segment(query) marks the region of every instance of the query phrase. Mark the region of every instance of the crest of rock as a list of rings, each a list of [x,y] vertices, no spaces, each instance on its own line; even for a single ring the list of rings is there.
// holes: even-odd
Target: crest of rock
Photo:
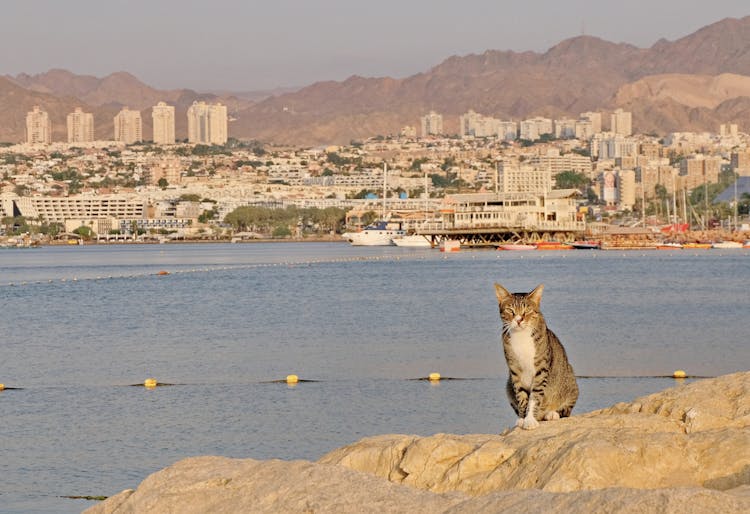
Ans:
[[[510,430],[501,435],[386,435],[368,438],[326,454],[317,463],[243,460],[209,457],[186,459],[147,478],[135,491],[127,490],[88,510],[92,513],[167,512],[497,512],[501,511],[526,512],[750,512],[750,371],[691,383],[595,412],[542,424],[536,431]]]

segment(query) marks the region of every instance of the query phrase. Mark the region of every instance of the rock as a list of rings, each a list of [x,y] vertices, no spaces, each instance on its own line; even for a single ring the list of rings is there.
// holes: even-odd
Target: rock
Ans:
[[[386,435],[368,438],[325,455],[317,463],[243,460],[212,457],[186,459],[148,477],[135,491],[127,490],[89,509],[87,513],[184,512],[456,512],[510,511],[519,512],[684,512],[741,512],[750,510],[750,371],[701,381],[583,415],[543,423],[535,432],[514,429],[502,435]]]

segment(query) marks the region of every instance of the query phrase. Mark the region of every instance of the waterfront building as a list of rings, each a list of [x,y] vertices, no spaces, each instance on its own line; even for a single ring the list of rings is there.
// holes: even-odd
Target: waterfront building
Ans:
[[[208,104],[196,101],[189,107],[187,112],[188,126],[188,139],[190,143],[212,145],[222,145],[226,144],[228,136],[227,124],[228,126],[227,107],[219,103],[215,104]]]
[[[23,216],[27,218],[43,219],[48,222],[58,222],[63,223],[67,220],[87,220],[105,218],[123,218],[130,219],[146,217],[146,199],[115,195],[107,196],[91,196],[77,195],[66,197],[34,196],[17,197],[13,199],[15,209]]]
[[[26,142],[29,144],[47,144],[51,143],[51,135],[52,131],[50,118],[46,111],[41,110],[39,106],[34,106],[32,111],[28,112],[26,118]]]
[[[94,142],[94,127],[93,114],[83,112],[81,107],[77,107],[73,112],[67,115],[67,137],[68,143],[73,143]]]
[[[153,143],[160,145],[170,145],[175,143],[175,110],[174,106],[168,105],[164,102],[158,102],[158,104],[152,108],[153,132]]]
[[[136,110],[131,110],[125,106],[114,118],[114,140],[129,144],[137,143],[142,141],[142,121],[140,112]]]
[[[443,135],[443,116],[431,110],[428,114],[420,118],[421,124],[421,136],[426,137],[434,135]]]
[[[628,136],[632,135],[632,113],[617,108],[611,115],[610,131],[616,134],[619,134],[624,136]]]

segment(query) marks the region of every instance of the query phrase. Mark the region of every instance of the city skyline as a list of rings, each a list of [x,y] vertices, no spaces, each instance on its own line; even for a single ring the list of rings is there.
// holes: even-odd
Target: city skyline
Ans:
[[[311,5],[298,5],[287,0],[261,6],[226,0],[206,4],[166,0],[156,5],[139,0],[109,3],[106,7],[90,0],[78,0],[60,4],[51,1],[28,5],[14,0],[5,4],[0,33],[0,44],[15,50],[4,57],[0,74],[41,73],[57,67],[100,77],[125,69],[158,88],[187,87],[203,91],[214,90],[248,91],[308,85],[320,80],[342,80],[351,75],[404,77],[427,70],[453,55],[465,55],[489,50],[544,51],[560,41],[583,33],[617,43],[624,42],[646,49],[662,38],[674,40],[727,17],[741,17],[750,14],[744,2],[721,0],[685,11],[675,0],[654,4],[639,0],[617,7],[617,16],[589,0],[573,0],[564,5],[545,1],[538,5],[503,5],[483,0],[447,6],[418,1],[406,4],[385,0],[376,4],[323,0]],[[118,27],[137,28],[138,37],[122,45],[123,32],[112,24],[113,15],[118,17]],[[200,27],[202,38],[192,37]],[[214,19],[217,23],[205,24],[205,19]],[[30,44],[16,45],[22,39]]]

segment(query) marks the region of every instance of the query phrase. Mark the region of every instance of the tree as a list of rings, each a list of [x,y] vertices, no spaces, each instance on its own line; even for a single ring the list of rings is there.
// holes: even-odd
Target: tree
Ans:
[[[585,192],[587,188],[590,184],[590,181],[587,176],[583,173],[568,170],[557,174],[555,178],[556,189],[578,189]]]
[[[292,236],[291,231],[288,226],[284,225],[280,225],[275,227],[272,233],[272,237],[277,238],[286,238]]]
[[[157,181],[157,185],[162,189],[166,189],[167,185],[168,187],[168,180],[167,182],[166,178],[162,177]]]

